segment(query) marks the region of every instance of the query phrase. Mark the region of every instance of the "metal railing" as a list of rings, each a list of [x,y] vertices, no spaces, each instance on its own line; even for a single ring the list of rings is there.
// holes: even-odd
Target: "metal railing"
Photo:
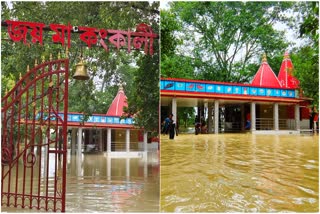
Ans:
[[[256,130],[274,130],[274,119],[272,118],[256,118]]]
[[[131,141],[130,144],[130,151],[143,151],[143,148],[139,148],[139,143],[135,141]]]
[[[242,122],[224,122],[224,132],[238,132],[242,130],[241,123]]]
[[[126,151],[126,143],[123,141],[112,141],[111,144],[111,151]]]
[[[245,125],[243,123],[243,128],[241,122],[231,122],[219,121],[219,132],[221,133],[230,132],[234,132],[245,131],[244,127]],[[274,130],[274,119],[272,118],[256,118],[256,130]],[[296,130],[296,121],[293,119],[279,119],[279,130]],[[214,126],[213,124],[210,130],[210,134],[214,132]]]
[[[293,119],[279,119],[279,130],[295,130],[296,128],[296,121]]]
[[[272,118],[256,118],[256,130],[274,130],[274,119]],[[296,124],[295,120],[291,119],[279,119],[279,130],[295,130],[296,128]]]
[[[111,144],[111,150],[114,151],[121,152],[125,152],[126,150],[126,142],[124,141],[112,141]],[[139,142],[136,142],[130,141],[129,146],[129,151],[143,151],[143,150],[142,146],[140,149],[139,144]]]

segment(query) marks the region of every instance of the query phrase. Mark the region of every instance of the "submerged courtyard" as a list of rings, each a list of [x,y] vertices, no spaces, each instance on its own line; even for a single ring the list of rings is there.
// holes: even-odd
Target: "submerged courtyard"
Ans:
[[[217,135],[211,134],[202,135],[180,134],[173,140],[163,134],[161,138],[161,181],[160,206],[162,212],[319,212],[319,206],[319,158],[319,135],[258,135],[245,133],[243,134],[221,134]]]
[[[71,213],[75,213],[84,212],[88,213],[97,212],[139,212],[143,211],[150,212],[159,212],[159,157],[157,151],[148,152],[147,156],[140,158],[110,158],[104,153],[96,153],[92,154],[88,153],[72,154],[70,149],[68,153],[66,183],[67,187],[66,194],[66,212]],[[29,209],[22,209],[19,205],[17,208],[13,207],[3,207],[1,208],[3,212],[35,212],[35,210]],[[53,184],[54,178],[54,165],[52,161],[47,170],[49,175],[49,182]],[[36,212],[44,212],[44,210],[39,210]],[[48,189],[51,193],[51,188]]]

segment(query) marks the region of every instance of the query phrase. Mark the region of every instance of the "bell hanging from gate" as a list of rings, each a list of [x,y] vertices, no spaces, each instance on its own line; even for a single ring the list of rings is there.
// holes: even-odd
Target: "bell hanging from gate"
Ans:
[[[82,58],[81,56],[80,61],[77,65],[76,63],[76,70],[74,75],[73,78],[77,80],[88,80],[89,78],[89,77],[87,73],[87,67],[84,62]]]

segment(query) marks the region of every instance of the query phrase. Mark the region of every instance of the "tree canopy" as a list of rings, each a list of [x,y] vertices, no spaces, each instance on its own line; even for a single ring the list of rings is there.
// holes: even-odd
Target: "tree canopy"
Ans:
[[[309,2],[305,4],[298,2],[297,9],[301,12],[302,16],[301,22],[298,29],[300,33],[300,37],[308,39],[308,42],[301,47],[296,49],[293,54],[292,59],[294,63],[295,69],[294,73],[300,81],[300,85],[302,89],[305,96],[313,98],[312,105],[318,109],[319,107],[319,2]]]
[[[156,130],[158,126],[144,121],[150,121],[150,117],[157,121],[158,115],[158,108],[152,109],[150,103],[158,105],[158,96],[152,96],[147,100],[140,101],[135,92],[138,84],[151,84],[140,90],[149,89],[158,90],[158,84],[140,79],[138,77],[147,73],[152,76],[154,81],[159,79],[159,69],[155,66],[151,67],[145,66],[145,54],[140,51],[133,51],[129,54],[126,50],[111,50],[107,53],[102,47],[98,46],[87,48],[86,44],[79,40],[79,35],[71,34],[71,47],[69,51],[70,65],[70,77],[75,71],[75,66],[82,51],[87,64],[90,78],[88,81],[82,82],[70,78],[69,91],[69,111],[73,111],[82,112],[88,115],[95,113],[106,113],[110,105],[118,90],[118,84],[123,82],[126,94],[129,99],[128,106],[135,106],[136,113],[140,111],[141,115],[136,125],[140,126],[144,126],[146,130]],[[67,25],[69,23],[73,26],[86,26],[106,29],[127,30],[135,31],[136,26],[141,23],[145,23],[152,27],[154,33],[159,34],[159,2],[42,2],[13,2],[1,2],[2,11],[1,9],[2,20],[14,20],[36,22],[40,22],[48,25],[52,23]],[[2,97],[7,89],[5,88],[10,88],[10,83],[17,81],[20,73],[24,74],[28,64],[31,68],[35,59],[39,59],[44,56],[48,61],[50,53],[57,57],[59,51],[64,53],[64,48],[60,45],[51,43],[51,33],[44,32],[44,42],[43,46],[36,44],[29,46],[19,42],[15,43],[9,40],[6,29],[2,27],[2,41],[1,46],[2,56],[1,60],[2,72]],[[159,62],[158,45],[158,39],[154,40],[154,56],[149,56],[149,61],[155,64]]]
[[[275,55],[280,53],[287,45],[282,32],[273,28],[274,23],[287,20],[282,14],[289,9],[292,3],[278,2],[175,2],[171,4],[170,12],[175,14],[176,20],[183,26],[180,32],[175,32],[176,35],[183,40],[183,44],[176,47],[176,54],[192,57],[193,61],[195,76],[199,79],[206,79],[219,81],[240,82],[248,82],[256,71],[257,65],[257,58],[261,56],[263,52],[267,53],[270,59]]]
[[[170,9],[161,11],[161,20],[164,20],[164,25],[161,25],[161,32],[168,32],[167,36],[161,38],[161,47],[168,47],[170,49],[163,48],[164,52],[161,62],[161,77],[177,77],[228,82],[250,83],[261,63],[261,57],[263,53],[267,54],[269,64],[275,73],[278,74],[285,50],[289,50],[295,69],[294,73],[300,80],[301,86],[306,95],[314,99],[314,103],[318,103],[318,24],[318,2],[184,2],[176,1],[170,3]],[[286,37],[288,29],[296,35],[300,35],[300,40]],[[282,29],[278,26],[287,26]],[[307,57],[302,56],[307,53]]]

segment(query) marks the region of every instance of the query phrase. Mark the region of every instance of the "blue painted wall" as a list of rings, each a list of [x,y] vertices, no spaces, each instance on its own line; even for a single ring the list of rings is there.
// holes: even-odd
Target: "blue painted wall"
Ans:
[[[89,119],[85,122],[88,123],[93,123],[112,124],[118,124],[133,125],[133,120],[132,118],[128,118],[122,119],[120,117],[116,117],[97,115],[93,115],[89,117]],[[82,122],[82,118],[83,118],[82,114],[78,113],[68,113],[68,122]],[[48,114],[46,113],[44,113],[44,120],[46,120],[48,116]],[[36,119],[39,119],[41,113],[38,113]],[[63,118],[63,113],[59,113],[58,115],[62,118]],[[53,115],[52,119],[56,119],[57,118]]]
[[[294,89],[286,89],[268,88],[249,86],[229,85],[210,83],[203,83],[188,81],[188,82],[169,80],[161,80],[160,85],[160,90],[168,90],[180,92],[202,92],[210,94],[211,93],[221,94],[236,95],[250,96],[271,97],[275,97],[294,98],[298,95]]]

